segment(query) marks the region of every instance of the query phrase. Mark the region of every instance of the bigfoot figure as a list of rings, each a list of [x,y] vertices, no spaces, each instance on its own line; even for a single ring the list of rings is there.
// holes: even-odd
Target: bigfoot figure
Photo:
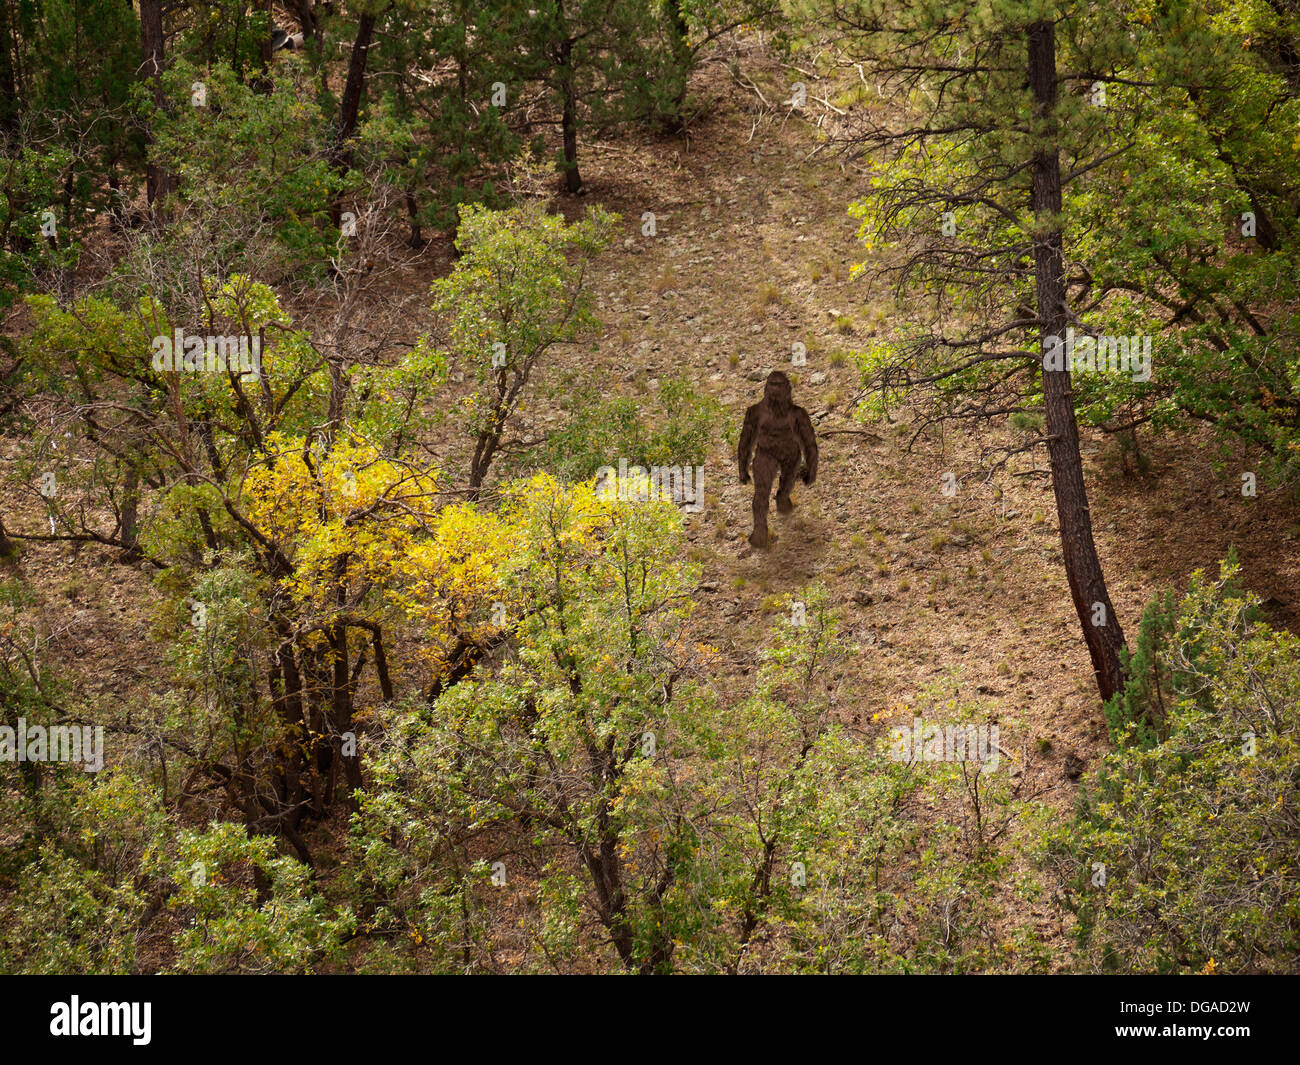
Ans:
[[[740,484],[749,484],[750,457],[753,452],[753,530],[748,540],[754,548],[767,548],[769,539],[767,520],[772,483],[779,469],[780,475],[776,497],[778,511],[788,513],[795,509],[790,494],[802,455],[804,465],[799,477],[809,486],[815,481],[818,462],[818,448],[811,422],[806,410],[793,404],[790,381],[784,372],[774,371],[766,379],[763,401],[747,409],[740,438],[738,455]]]

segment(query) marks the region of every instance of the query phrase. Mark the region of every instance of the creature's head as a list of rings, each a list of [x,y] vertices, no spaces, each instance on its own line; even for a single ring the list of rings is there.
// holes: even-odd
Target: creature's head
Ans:
[[[792,406],[792,391],[790,381],[786,374],[780,371],[772,371],[766,380],[764,394],[764,401],[773,412],[780,414],[787,412]]]

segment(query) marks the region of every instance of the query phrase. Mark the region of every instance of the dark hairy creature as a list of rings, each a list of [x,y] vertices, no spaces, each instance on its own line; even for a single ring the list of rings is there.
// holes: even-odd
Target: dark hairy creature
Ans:
[[[803,468],[798,475],[805,484],[811,485],[816,477],[818,462],[818,447],[809,415],[805,409],[793,404],[790,380],[783,372],[773,371],[766,380],[763,401],[747,408],[739,443],[738,457],[740,484],[749,484],[751,453],[754,486],[753,509],[753,529],[748,541],[754,548],[766,548],[769,541],[767,522],[771,489],[778,470],[780,474],[776,497],[778,511],[788,513],[795,509],[790,494],[802,458]]]

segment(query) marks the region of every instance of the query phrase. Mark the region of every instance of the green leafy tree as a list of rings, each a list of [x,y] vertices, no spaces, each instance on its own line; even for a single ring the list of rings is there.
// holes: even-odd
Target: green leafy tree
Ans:
[[[1048,836],[1049,860],[1066,887],[1068,904],[1077,913],[1081,964],[1088,968],[1137,972],[1293,972],[1300,926],[1300,883],[1296,869],[1296,775],[1300,760],[1300,674],[1296,636],[1260,621],[1257,598],[1239,588],[1236,563],[1225,561],[1216,582],[1197,570],[1187,593],[1180,598],[1173,630],[1153,654],[1164,690],[1158,696],[1143,676],[1131,680],[1126,694],[1146,710],[1159,699],[1160,714],[1128,721],[1084,797],[1075,823]],[[1153,737],[1141,724],[1152,719],[1161,725]]]
[[[467,481],[472,492],[480,492],[497,453],[519,446],[506,438],[507,427],[523,401],[536,366],[554,346],[574,342],[596,325],[584,285],[587,263],[610,242],[616,217],[599,208],[590,209],[581,220],[570,224],[534,205],[498,212],[475,205],[463,206],[457,245],[462,254],[450,275],[433,282],[433,306],[444,324],[441,336],[425,343],[439,351],[449,366],[473,373],[479,388],[459,403],[462,423],[475,442]]]
[[[936,401],[923,422],[1001,417],[1041,406],[1047,433],[1019,450],[1044,444],[1048,450],[1066,576],[1103,701],[1122,688],[1123,631],[1110,597],[1095,544],[1080,453],[1071,368],[1047,358],[1076,322],[1067,245],[1069,217],[1063,191],[1112,154],[1103,118],[1080,88],[1118,75],[1131,48],[1123,10],[1096,11],[1075,4],[1010,3],[979,14],[957,6],[918,4],[899,9],[870,0],[834,1],[823,8],[847,36],[850,57],[869,60],[909,113],[901,124],[863,107],[845,135],[883,153],[871,194],[854,208],[869,248],[881,240],[898,251],[888,265],[901,288],[925,294],[924,312],[905,337],[875,346],[864,358],[864,377],[884,402],[921,387],[931,388]]]

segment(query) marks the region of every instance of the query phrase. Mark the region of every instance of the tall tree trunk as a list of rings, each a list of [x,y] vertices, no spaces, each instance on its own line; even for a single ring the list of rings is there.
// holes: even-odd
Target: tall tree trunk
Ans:
[[[161,80],[164,58],[164,39],[162,15],[162,0],[140,0],[143,63],[142,74],[151,84],[154,103],[160,109],[165,105],[165,96]],[[174,184],[172,175],[152,160],[147,167],[146,179],[147,201],[151,208],[172,191]]]
[[[1122,688],[1124,679],[1119,656],[1124,640],[1119,620],[1112,606],[1094,542],[1082,466],[1068,359],[1062,370],[1043,369],[1043,385],[1049,452],[1064,564],[1075,608],[1080,619],[1102,699],[1107,700]],[[1031,206],[1037,223],[1034,250],[1037,307],[1042,337],[1065,337],[1067,314],[1063,241],[1059,220],[1062,204],[1060,162],[1051,127],[1057,99],[1057,74],[1053,23],[1039,20],[1028,28],[1028,77],[1035,104],[1035,119],[1048,127],[1039,131],[1044,143],[1033,159]]]
[[[348,141],[356,131],[364,90],[369,47],[372,43],[377,19],[375,15],[366,13],[360,16],[351,55],[339,113],[334,154],[334,166],[339,173],[344,173],[351,166],[351,153],[347,146]],[[342,214],[342,204],[336,199],[332,209],[332,221],[335,226],[340,225]]]
[[[21,106],[15,73],[16,65],[16,37],[11,19],[10,0],[0,0],[0,132],[13,133],[18,130],[21,117]]]
[[[270,70],[273,59],[273,42],[271,33],[274,26],[274,13],[270,0],[253,0],[253,12],[258,13],[266,13],[268,17],[266,30],[258,43],[258,74],[249,80],[249,84],[257,92],[264,95],[270,93],[272,85]]]
[[[293,647],[289,639],[289,626],[280,622],[276,627],[276,634],[281,640],[272,669],[271,689],[274,703],[284,724],[285,732],[279,755],[278,769],[282,783],[282,803],[291,809],[285,823],[294,829],[300,823],[306,793],[302,776],[309,771],[306,754],[308,741],[308,732],[303,703],[302,682]]]
[[[671,90],[672,94],[671,103],[663,109],[659,117],[665,124],[669,133],[679,132],[683,125],[685,104],[693,62],[689,40],[689,27],[684,13],[683,0],[666,0],[665,11],[667,25],[671,35],[670,46],[673,58]]]
[[[319,52],[318,61],[323,54],[323,27],[314,10],[312,0],[295,0],[294,6],[300,21],[305,40],[309,38],[315,40]]]
[[[577,157],[577,106],[575,81],[572,63],[572,39],[566,38],[559,47],[559,81],[562,97],[562,124],[563,146],[564,187],[569,194],[577,194],[582,186]]]
[[[350,155],[346,148],[346,143],[356,131],[364,89],[369,49],[372,43],[377,19],[374,14],[362,14],[359,19],[357,33],[353,46],[341,103],[336,136],[336,158],[343,169],[350,163]]]

